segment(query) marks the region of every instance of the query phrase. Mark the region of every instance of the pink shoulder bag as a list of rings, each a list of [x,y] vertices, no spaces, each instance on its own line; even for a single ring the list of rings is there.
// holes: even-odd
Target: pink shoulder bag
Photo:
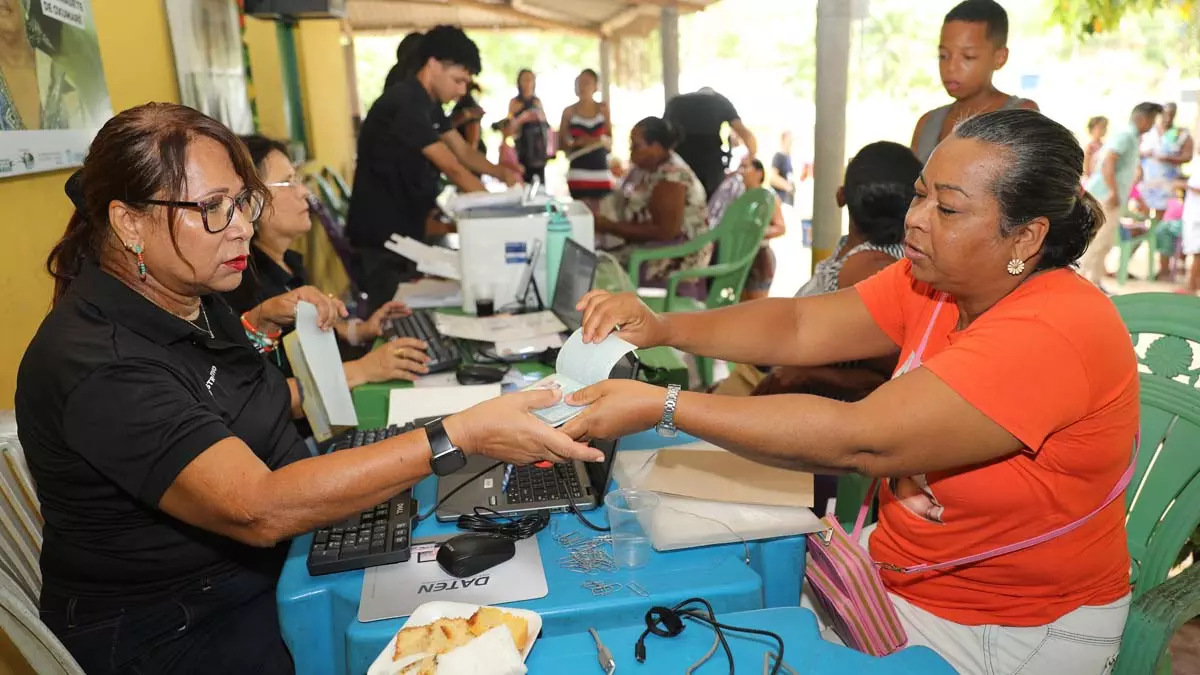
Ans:
[[[935,564],[926,564],[903,568],[873,561],[859,540],[869,510],[879,485],[879,479],[873,481],[861,506],[853,531],[847,534],[833,513],[821,519],[825,528],[806,537],[809,557],[805,574],[812,590],[827,613],[838,636],[849,646],[861,652],[876,656],[890,654],[907,644],[907,636],[879,575],[878,567],[907,575],[968,565],[1031,547],[1064,535],[1082,525],[1110,504],[1122,494],[1132,478],[1140,445],[1140,432],[1131,463],[1110,493],[1096,509],[1074,521],[1045,534],[969,556]],[[943,294],[934,310],[922,341],[897,372],[896,377],[919,367],[934,324],[945,301]]]

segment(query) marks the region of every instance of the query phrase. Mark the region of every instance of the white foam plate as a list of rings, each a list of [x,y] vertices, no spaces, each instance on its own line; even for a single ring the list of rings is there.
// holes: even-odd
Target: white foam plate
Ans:
[[[419,605],[400,629],[430,624],[445,618],[458,618],[469,619],[482,605],[441,601],[434,601]],[[525,620],[528,627],[528,637],[526,646],[518,646],[523,660],[527,659],[542,628],[542,619],[539,613],[528,610],[500,606],[496,608]],[[394,635],[387,645],[368,669],[367,675],[393,675],[409,663],[407,661],[395,662],[391,659],[395,651],[396,637]]]

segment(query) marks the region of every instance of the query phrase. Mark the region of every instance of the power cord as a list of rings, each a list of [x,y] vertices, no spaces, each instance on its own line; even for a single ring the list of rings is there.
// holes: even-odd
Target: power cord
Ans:
[[[451,490],[444,496],[436,501],[432,507],[425,514],[419,514],[414,517],[414,523],[422,522],[432,516],[442,504],[468,485],[472,483],[477,479],[496,468],[502,466],[505,462],[497,462],[488,466],[475,474]]]
[[[582,524],[593,531],[602,532],[610,532],[611,528],[597,525],[587,519],[579,509],[573,499],[568,504],[568,510],[575,515]]]
[[[516,540],[528,538],[545,528],[549,522],[549,511],[540,511],[520,517],[504,516],[489,508],[476,506],[473,515],[461,515],[457,521],[457,527],[466,531],[496,533]],[[425,513],[414,516],[414,523],[419,523],[434,515],[439,507],[465,487],[492,470],[504,465],[504,462],[495,462],[471,476],[439,499]]]
[[[636,660],[640,663],[644,663],[646,658],[646,638],[651,634],[661,637],[670,638],[681,634],[685,626],[683,619],[688,618],[708,625],[713,628],[719,642],[727,657],[730,675],[734,675],[735,671],[734,659],[724,631],[765,636],[774,640],[778,646],[777,658],[774,666],[770,671],[770,675],[778,675],[783,663],[784,653],[784,642],[778,634],[769,631],[728,625],[717,621],[715,613],[710,603],[702,598],[690,598],[671,607],[656,606],[647,611],[645,618],[646,627],[636,643],[634,651]],[[693,665],[693,669],[708,659],[715,650],[711,650],[698,663]],[[696,604],[703,605],[704,611],[688,606]]]
[[[540,510],[533,513],[517,517],[503,515],[488,507],[476,506],[473,515],[462,515],[458,518],[457,528],[468,531],[497,534],[516,540],[526,539],[535,535],[546,527],[550,520],[550,514],[548,510]]]

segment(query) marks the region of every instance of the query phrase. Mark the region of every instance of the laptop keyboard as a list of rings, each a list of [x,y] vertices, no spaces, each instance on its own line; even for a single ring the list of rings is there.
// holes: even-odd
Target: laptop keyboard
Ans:
[[[454,339],[443,335],[438,331],[431,310],[415,310],[410,316],[393,319],[384,325],[383,337],[389,340],[400,337],[416,338],[425,342],[430,361],[426,364],[430,373],[442,372],[457,367],[462,359],[458,346]]]
[[[530,465],[513,467],[505,491],[508,503],[534,503],[583,498],[583,491],[577,473],[572,464],[558,464],[548,468],[540,468]]]

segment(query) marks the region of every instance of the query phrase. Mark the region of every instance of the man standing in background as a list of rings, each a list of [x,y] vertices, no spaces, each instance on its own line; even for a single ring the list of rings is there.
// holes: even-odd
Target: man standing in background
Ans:
[[[477,174],[491,175],[512,184],[520,182],[520,176],[508,168],[495,165],[468,144],[453,127],[442,106],[465,95],[472,78],[482,69],[477,45],[457,26],[436,26],[420,38],[411,76],[386,88],[368,112],[359,136],[357,161],[346,232],[356,254],[359,280],[368,297],[369,312],[392,299],[398,284],[416,275],[415,264],[384,247],[394,233],[419,240],[445,233],[445,226],[430,220],[439,188],[439,178],[442,173],[465,193],[485,190]]]
[[[1103,207],[1105,220],[1079,263],[1084,276],[1099,286],[1106,273],[1105,260],[1114,243],[1125,203],[1129,200],[1136,177],[1140,156],[1139,150],[1141,137],[1154,125],[1157,118],[1163,111],[1163,107],[1157,103],[1143,102],[1134,107],[1129,123],[1110,134],[1098,157],[1098,168],[1088,179],[1086,189]]]
[[[769,184],[781,202],[788,205],[793,205],[796,190],[792,157],[792,135],[790,131],[784,131],[781,136],[780,150],[774,154],[771,163],[768,179]]]
[[[742,122],[733,104],[724,96],[707,87],[696,92],[677,96],[667,103],[664,118],[682,132],[682,139],[675,150],[697,176],[704,188],[706,198],[710,197],[725,177],[726,169],[723,158],[721,128],[727,122],[744,144],[751,158],[757,155],[757,144],[755,136]]]

